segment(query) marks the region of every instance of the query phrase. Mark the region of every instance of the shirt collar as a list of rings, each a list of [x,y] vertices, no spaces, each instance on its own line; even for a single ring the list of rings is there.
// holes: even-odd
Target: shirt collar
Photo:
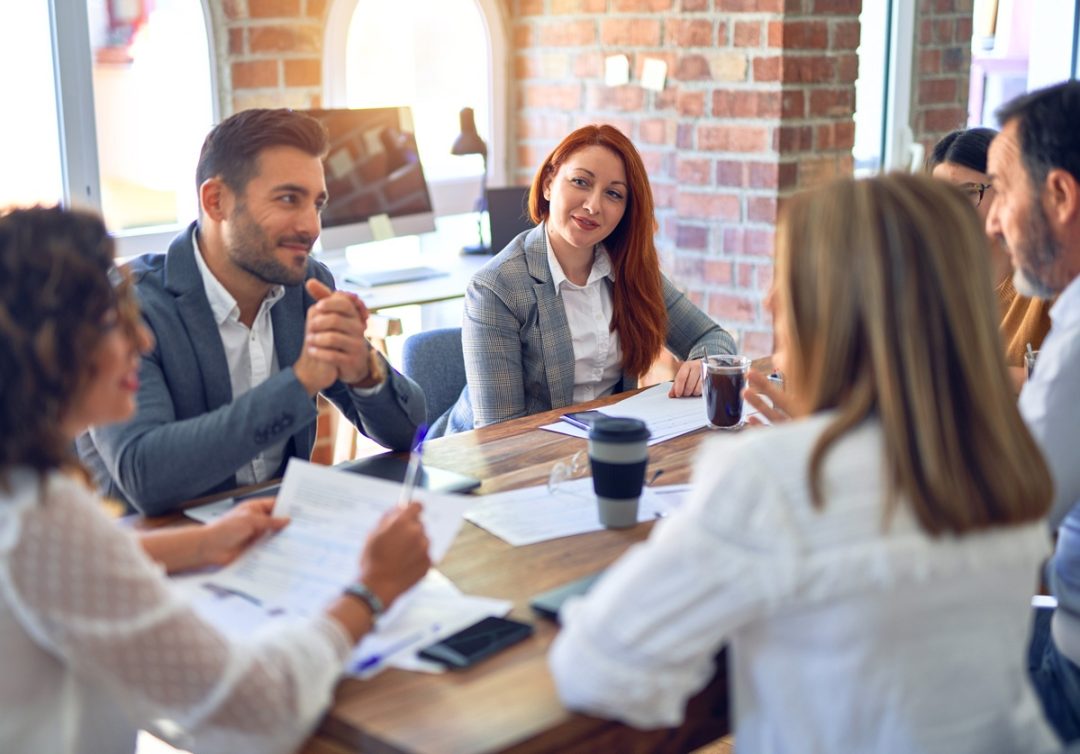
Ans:
[[[613,279],[613,272],[610,257],[603,244],[597,244],[594,248],[593,264],[586,282],[585,286],[578,286],[569,281],[551,247],[546,231],[546,222],[542,229],[548,263],[557,296],[561,291],[564,283],[568,286],[579,289],[587,288],[599,280],[606,278]]]
[[[1053,324],[1064,326],[1080,320],[1080,276],[1076,276],[1061,293],[1049,311]]]
[[[195,251],[195,258],[215,321],[218,326],[229,320],[238,321],[240,312],[236,300],[220,282],[206,264],[199,241],[196,226],[192,231],[192,244]],[[283,285],[275,285],[269,291],[260,308],[260,312],[271,307],[284,296],[285,290]]]

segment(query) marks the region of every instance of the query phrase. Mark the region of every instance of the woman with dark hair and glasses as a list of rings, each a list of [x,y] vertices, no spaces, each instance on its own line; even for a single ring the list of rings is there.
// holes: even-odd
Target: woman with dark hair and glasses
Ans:
[[[200,752],[293,752],[331,702],[334,686],[356,641],[373,627],[376,616],[428,570],[427,541],[415,502],[390,513],[370,535],[359,562],[362,581],[310,619],[271,625],[240,645],[207,624],[167,583],[162,572],[226,563],[261,535],[288,523],[271,517],[270,500],[248,503],[213,525],[172,528],[140,539],[107,519],[73,452],[73,440],[89,426],[123,420],[134,412],[140,354],[151,342],[127,280],[112,285],[113,243],[101,221],[90,214],[35,207],[0,215],[0,650],[5,672],[0,678],[0,752],[133,752],[138,728],[153,728],[178,746]]]
[[[1038,349],[1050,328],[1049,307],[1051,302],[1019,296],[1012,282],[1012,264],[1007,251],[996,239],[990,239],[990,265],[1001,316],[1000,328],[1006,351],[1006,359],[1015,382],[1022,383],[1024,378],[1024,353],[1029,343],[1033,349]],[[927,169],[934,177],[958,186],[976,208],[984,224],[994,197],[994,189],[987,174],[987,156],[990,144],[998,132],[987,127],[953,131],[941,139],[934,147],[927,162]]]

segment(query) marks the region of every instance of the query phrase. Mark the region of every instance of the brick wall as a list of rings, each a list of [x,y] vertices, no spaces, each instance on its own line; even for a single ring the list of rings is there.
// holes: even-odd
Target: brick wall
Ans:
[[[943,136],[954,129],[966,127],[970,72],[973,0],[918,0],[912,82],[912,105],[911,122],[915,141],[924,145],[928,154],[933,145]]]
[[[860,0],[507,0],[512,21],[513,65],[518,107],[514,120],[517,179],[526,181],[554,144],[577,125],[601,121],[616,125],[636,142],[649,171],[661,226],[658,241],[665,270],[696,303],[739,337],[742,350],[754,356],[771,353],[771,323],[761,303],[772,281],[772,238],[778,202],[793,191],[850,172]],[[603,83],[604,57],[622,53],[631,58],[631,84],[611,88]],[[668,81],[662,93],[640,87],[640,75],[646,58],[658,58],[668,63]]]
[[[327,0],[221,0],[214,3],[215,24],[219,37],[219,83],[223,116],[251,107],[283,107],[308,108],[321,106],[323,39]]]

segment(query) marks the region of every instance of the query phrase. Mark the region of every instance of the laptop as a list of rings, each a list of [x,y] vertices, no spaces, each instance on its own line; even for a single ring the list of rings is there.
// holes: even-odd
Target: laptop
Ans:
[[[539,615],[550,620],[558,622],[559,611],[564,603],[571,597],[586,594],[593,585],[604,573],[604,569],[553,589],[534,596],[530,602],[530,607]]]
[[[490,227],[490,247],[493,254],[500,252],[520,233],[535,226],[528,217],[527,202],[529,186],[516,186],[514,187],[490,188],[486,189],[486,196]]]
[[[346,273],[344,280],[364,288],[372,288],[378,286],[420,281],[449,275],[446,271],[430,267],[420,266],[418,267],[400,268],[362,272],[358,271]]]

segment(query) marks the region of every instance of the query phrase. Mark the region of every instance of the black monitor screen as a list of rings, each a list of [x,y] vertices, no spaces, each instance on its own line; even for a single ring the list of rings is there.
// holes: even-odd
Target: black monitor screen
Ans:
[[[371,239],[367,221],[375,215],[389,215],[397,234],[434,229],[432,205],[416,145],[410,109],[406,107],[363,109],[327,109],[305,111],[326,125],[331,146],[324,161],[325,174],[330,200],[322,216],[325,243],[326,229],[354,225],[358,226],[355,235],[342,238],[341,243],[354,243]]]

